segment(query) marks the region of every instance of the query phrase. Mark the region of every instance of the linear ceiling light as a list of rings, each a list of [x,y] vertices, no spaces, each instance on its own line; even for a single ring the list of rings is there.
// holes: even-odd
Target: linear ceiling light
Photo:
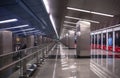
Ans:
[[[38,30],[34,30],[36,31],[27,31],[30,32],[41,32]]]
[[[1,21],[0,20],[0,24],[6,23],[15,22],[19,20],[17,19],[10,19]]]
[[[30,29],[26,29],[17,31],[13,31],[13,33],[23,32],[33,30],[36,28],[28,28]]]
[[[75,26],[64,24],[63,23],[64,26],[71,27],[75,27]]]
[[[57,30],[53,19],[52,15],[50,15],[50,19],[53,27],[57,36],[57,38],[59,38]]]
[[[76,26],[76,23],[67,21],[64,21],[64,23],[75,24]]]
[[[17,35],[22,34],[35,33],[33,32],[40,33],[39,31],[29,31],[29,32],[17,33]]]
[[[79,11],[83,12],[90,13],[98,15],[106,16],[110,17],[114,17],[114,15],[113,15],[102,13],[91,11],[80,9],[69,7],[67,7],[67,9],[72,10]]]
[[[43,0],[43,2],[48,13],[49,15],[50,11],[49,4],[48,0]]]
[[[28,25],[23,25],[17,26],[6,28],[0,29],[1,30],[13,29],[18,28],[28,27],[30,25],[26,24]]]
[[[64,17],[67,18],[78,20],[90,22],[95,23],[99,23],[101,22],[91,20],[78,18],[74,17],[66,16]]]

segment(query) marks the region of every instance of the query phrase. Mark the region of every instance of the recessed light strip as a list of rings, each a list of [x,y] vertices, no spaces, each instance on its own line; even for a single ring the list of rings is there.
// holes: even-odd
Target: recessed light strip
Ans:
[[[52,15],[50,15],[50,19],[53,27],[56,34],[57,38],[59,38],[58,33],[56,28],[55,23],[53,19]]]
[[[64,23],[75,24],[76,26],[76,23],[67,21],[64,21]]]
[[[31,31],[29,32],[17,33],[17,35],[22,34],[34,33],[34,32],[39,33],[41,32],[37,31],[33,31],[35,32]]]
[[[1,30],[13,29],[18,28],[28,27],[30,25],[26,24],[28,25],[23,25],[17,26],[6,28],[0,29]]]
[[[102,13],[91,11],[81,9],[69,7],[66,8],[70,10],[85,12],[88,13],[90,13],[98,15],[106,16],[110,17],[114,17],[114,15],[113,15]]]
[[[64,26],[71,27],[75,27],[75,26],[64,24],[63,23]]]
[[[0,24],[6,23],[15,22],[19,20],[17,19],[10,19],[1,21],[0,20]]]
[[[101,22],[91,20],[78,18],[74,17],[66,16],[64,17],[67,18],[78,20],[90,22],[95,23],[99,23]]]
[[[43,0],[43,2],[48,13],[49,15],[50,11],[48,0]]]
[[[17,31],[13,31],[13,33],[23,32],[33,30],[36,28],[29,28],[27,29]]]

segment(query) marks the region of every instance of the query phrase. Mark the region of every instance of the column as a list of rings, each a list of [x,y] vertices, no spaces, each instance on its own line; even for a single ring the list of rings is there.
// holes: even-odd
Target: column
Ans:
[[[13,47],[12,42],[12,32],[8,31],[0,31],[0,55],[3,54],[5,54],[13,51],[12,45]],[[1,67],[10,63],[11,63],[12,59],[12,56],[7,56],[8,59],[0,59],[0,67]],[[12,72],[12,68],[10,68],[6,70],[5,71],[0,73],[0,78],[7,78]]]
[[[79,21],[77,24],[77,56],[80,57],[78,56],[83,57],[90,57],[90,23],[88,22],[83,21]]]
[[[27,37],[27,47],[29,48],[34,46],[34,35],[31,35]]]
[[[41,45],[42,43],[42,36],[40,34],[38,37],[38,45]]]
[[[69,30],[68,42],[68,46],[70,49],[74,49],[75,47],[75,31],[71,30]]]

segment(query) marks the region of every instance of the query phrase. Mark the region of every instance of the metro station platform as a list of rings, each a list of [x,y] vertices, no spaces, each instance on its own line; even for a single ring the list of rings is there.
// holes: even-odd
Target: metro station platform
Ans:
[[[40,66],[33,76],[30,78],[120,78],[120,73],[119,75],[120,70],[119,68],[120,62],[120,58],[114,57],[116,55],[114,54],[109,54],[114,56],[113,57],[109,57],[108,53],[106,52],[107,53],[102,52],[103,50],[100,52],[104,53],[100,55],[102,56],[100,57],[99,58],[100,50],[91,50],[91,53],[92,57],[90,58],[78,58],[74,57],[76,56],[76,50],[74,49],[69,49],[63,45],[62,44],[58,44],[55,48],[53,52],[49,54],[49,56],[42,66]],[[98,57],[93,57],[93,56],[97,56]],[[105,56],[107,57],[103,57],[103,55]],[[117,55],[119,55],[120,54],[115,54]]]

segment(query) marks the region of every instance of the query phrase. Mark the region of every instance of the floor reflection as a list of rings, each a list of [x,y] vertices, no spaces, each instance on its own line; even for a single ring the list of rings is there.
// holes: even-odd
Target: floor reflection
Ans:
[[[101,78],[120,78],[120,73],[119,75],[120,71],[120,53],[119,53],[108,51],[96,49],[92,49],[91,52],[90,68],[95,74]]]

